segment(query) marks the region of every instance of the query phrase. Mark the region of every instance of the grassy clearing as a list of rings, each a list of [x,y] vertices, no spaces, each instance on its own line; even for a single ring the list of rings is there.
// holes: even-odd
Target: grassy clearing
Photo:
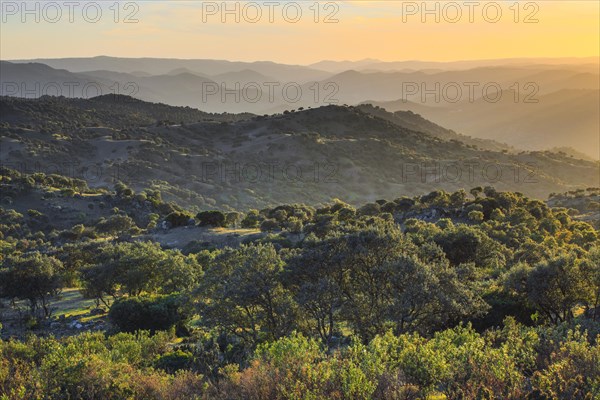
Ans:
[[[92,316],[88,315],[91,309],[95,308],[95,303],[93,299],[85,299],[80,292],[78,288],[68,288],[61,291],[63,292],[50,303],[53,310],[53,316],[58,317],[63,315],[66,317],[74,317],[86,315],[86,317],[81,319],[85,321],[96,318],[98,316]]]
[[[234,228],[213,228],[209,230],[211,231],[210,232],[221,234],[232,234],[247,235],[260,233],[262,232],[258,229]]]

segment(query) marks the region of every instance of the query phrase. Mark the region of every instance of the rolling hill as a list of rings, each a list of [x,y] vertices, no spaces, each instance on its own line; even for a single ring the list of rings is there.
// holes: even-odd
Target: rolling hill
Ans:
[[[436,189],[452,190],[490,185],[502,190],[512,190],[545,199],[550,192],[562,192],[577,187],[598,186],[598,164],[551,152],[521,152],[483,150],[463,143],[453,137],[441,138],[443,129],[416,117],[412,121],[405,115],[385,119],[356,107],[330,106],[270,116],[210,116],[195,110],[170,107],[132,100],[127,107],[112,103],[104,97],[99,99],[52,99],[24,100],[2,97],[2,164],[16,168],[37,169],[43,172],[64,172],[64,163],[68,161],[70,174],[87,180],[92,187],[111,186],[119,179],[138,189],[150,187],[161,190],[164,197],[189,206],[239,209],[258,208],[274,204],[300,202],[316,204],[340,197],[359,204],[385,197],[424,194]],[[152,123],[177,113],[189,113],[189,123]],[[96,112],[89,111],[74,124],[65,123],[85,109],[91,109],[95,105]],[[35,122],[22,126],[28,118]]]

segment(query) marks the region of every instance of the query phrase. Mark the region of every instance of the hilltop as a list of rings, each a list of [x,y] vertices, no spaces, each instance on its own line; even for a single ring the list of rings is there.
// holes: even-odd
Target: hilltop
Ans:
[[[125,95],[107,94],[88,99],[45,96],[35,99],[18,98],[6,96],[0,96],[0,108],[1,120],[5,126],[16,127],[29,127],[33,129],[51,130],[56,129],[66,129],[70,132],[83,127],[106,127],[116,129],[122,129],[134,127],[141,127],[163,123],[177,124],[204,121],[232,121],[247,118],[252,114],[207,113],[190,107],[179,107],[158,103],[147,102]]]

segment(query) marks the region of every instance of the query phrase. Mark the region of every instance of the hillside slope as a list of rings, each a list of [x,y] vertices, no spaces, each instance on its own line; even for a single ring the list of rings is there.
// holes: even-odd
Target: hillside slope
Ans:
[[[515,153],[480,150],[456,140],[449,141],[407,128],[352,107],[328,106],[319,108],[266,117],[245,118],[229,116],[230,122],[212,120],[183,124],[148,124],[138,127],[106,123],[102,129],[96,124],[71,127],[40,130],[35,126],[52,126],[53,120],[68,120],[75,109],[67,107],[62,116],[59,107],[51,113],[36,113],[36,125],[26,128],[14,126],[14,113],[2,114],[2,163],[17,169],[38,169],[44,172],[58,172],[87,180],[91,186],[111,186],[119,179],[138,189],[149,187],[161,189],[165,197],[189,206],[244,209],[282,203],[305,202],[315,204],[325,202],[337,197],[359,204],[385,197],[424,194],[436,189],[453,190],[478,186],[494,186],[501,190],[517,191],[539,198],[546,198],[550,192],[562,192],[578,187],[598,186],[598,164],[550,152]],[[105,107],[101,111],[103,121],[122,121],[133,110]],[[22,101],[11,99],[14,108],[41,107],[48,99]],[[156,105],[140,102],[135,107],[138,116],[151,111]]]

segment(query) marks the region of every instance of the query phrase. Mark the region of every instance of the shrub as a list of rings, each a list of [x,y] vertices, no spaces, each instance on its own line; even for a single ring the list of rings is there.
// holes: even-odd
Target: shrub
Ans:
[[[244,228],[249,229],[253,229],[258,227],[259,226],[260,218],[259,214],[257,210],[250,210],[245,217],[241,222],[241,226]]]
[[[198,225],[203,226],[222,227],[226,226],[226,215],[219,211],[202,211],[204,212],[199,212],[196,216],[199,222]]]
[[[273,219],[268,219],[263,221],[260,225],[260,230],[263,232],[271,232],[280,229],[279,225],[277,221]]]
[[[173,352],[166,353],[158,358],[155,363],[156,367],[165,371],[169,373],[173,373],[180,370],[190,369],[194,360],[193,354],[189,352],[180,350],[177,350]]]
[[[471,221],[476,222],[480,222],[484,220],[484,214],[480,211],[473,210],[468,213],[468,217]]]
[[[177,325],[181,325],[190,318],[190,314],[181,295],[177,294],[170,295],[129,297],[115,302],[110,309],[108,316],[110,320],[120,331],[127,332],[133,332],[137,330],[149,330],[153,332],[160,330],[167,330]]]
[[[113,215],[107,219],[102,219],[97,223],[96,227],[99,232],[104,233],[115,234],[127,231],[136,225],[134,222],[129,216],[121,215]]]
[[[192,218],[190,214],[183,212],[178,211],[174,211],[167,215],[165,219],[170,225],[170,226],[174,228],[174,227],[187,226]]]
[[[563,400],[572,399],[596,399],[600,397],[600,344],[597,340],[596,345],[591,345],[584,334],[576,332],[569,332],[566,341],[560,344],[558,351],[552,352],[550,365],[543,370],[535,372],[532,381],[537,392],[548,398]]]

